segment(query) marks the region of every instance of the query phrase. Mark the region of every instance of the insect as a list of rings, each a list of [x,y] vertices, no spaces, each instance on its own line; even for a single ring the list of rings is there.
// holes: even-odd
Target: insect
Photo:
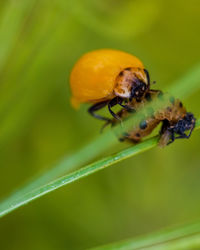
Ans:
[[[113,112],[112,108],[118,104],[125,109],[130,109],[126,104],[127,101],[136,100],[138,103],[150,89],[150,79],[148,71],[144,67],[142,62],[136,57],[130,54],[118,50],[106,49],[101,49],[90,52],[82,56],[75,65],[72,70],[70,77],[70,83],[72,94],[71,102],[72,106],[77,107],[82,103],[91,103],[93,104],[88,110],[91,115],[96,118],[102,120],[108,121],[111,120],[96,113],[96,112],[106,106],[111,114],[116,120],[121,118]]]
[[[136,126],[134,126],[128,131],[122,133],[124,134],[120,137],[120,141],[128,140],[136,143],[140,141],[143,137],[148,136],[161,122],[162,124],[160,132],[159,146],[163,147],[171,143],[176,139],[185,138],[189,138],[195,126],[195,119],[192,113],[187,112],[181,101],[172,97],[170,97],[168,102],[166,106],[162,108],[155,111],[150,107],[147,113]],[[129,110],[123,109],[120,110],[117,115],[123,120],[124,120],[130,117],[130,111],[135,111],[136,112],[140,110],[150,101],[163,95],[162,92],[153,92],[145,94],[149,97],[144,99],[138,104],[134,99],[128,104],[130,109]],[[116,125],[119,121],[113,119],[112,121],[108,121],[105,125],[112,124],[112,126]]]
[[[90,52],[82,56],[73,67],[70,77],[70,84],[72,92],[71,105],[76,108],[82,103],[91,103],[92,105],[87,111],[95,118],[106,121],[104,127],[110,124],[113,126],[122,121],[130,117],[130,113],[138,111],[153,99],[162,97],[162,92],[158,90],[154,90],[150,89],[150,77],[148,72],[144,67],[143,63],[136,57],[130,54],[118,50],[106,49],[101,49]],[[181,101],[177,100],[179,99],[169,98],[170,104],[166,107],[155,110],[157,111],[152,110],[151,115],[146,115],[137,126],[133,126],[129,131],[124,132],[120,140],[129,140],[134,142],[138,142],[144,137],[148,135],[162,122],[159,145],[164,146],[172,142],[176,139],[183,138],[189,138],[195,126],[195,119],[192,113],[187,112]],[[111,119],[100,115],[95,112],[107,106],[113,118]],[[115,113],[112,109],[115,105],[119,105],[123,108],[119,112]]]

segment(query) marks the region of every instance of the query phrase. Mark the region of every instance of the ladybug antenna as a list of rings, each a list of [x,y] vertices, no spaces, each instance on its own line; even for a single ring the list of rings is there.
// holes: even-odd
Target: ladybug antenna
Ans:
[[[149,73],[147,69],[144,69],[145,75],[146,73],[147,81],[147,82],[150,87],[150,77]]]

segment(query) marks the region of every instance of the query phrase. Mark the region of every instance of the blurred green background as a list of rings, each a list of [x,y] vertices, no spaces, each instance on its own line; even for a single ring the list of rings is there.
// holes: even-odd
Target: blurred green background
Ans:
[[[75,151],[85,145],[99,134],[102,123],[89,116],[86,111],[88,106],[84,106],[78,111],[73,110],[70,105],[69,73],[74,63],[83,53],[100,48],[111,48],[123,50],[136,55],[142,60],[149,71],[152,79],[157,81],[157,88],[167,88],[173,80],[184,74],[188,69],[200,61],[200,4],[199,0],[183,1],[179,0],[52,0],[1,0],[0,5],[0,164],[1,168],[0,183],[0,197],[3,198],[37,173],[48,168],[63,156]],[[54,192],[4,217],[0,222],[0,239],[1,249],[84,249],[98,245],[131,237],[169,226],[190,221],[200,217],[200,180],[199,132],[195,132],[190,140],[181,140],[163,149],[157,148],[137,156]],[[193,96],[183,101],[189,111],[193,111],[199,117],[200,93],[198,89]],[[116,142],[116,146],[110,153],[128,145]]]

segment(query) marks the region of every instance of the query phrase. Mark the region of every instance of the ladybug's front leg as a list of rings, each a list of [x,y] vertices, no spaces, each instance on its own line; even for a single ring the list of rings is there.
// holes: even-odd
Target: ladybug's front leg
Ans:
[[[117,120],[121,120],[119,116],[113,112],[111,108],[115,106],[121,102],[121,100],[117,97],[113,98],[113,99],[109,101],[108,105],[108,109],[111,115]]]
[[[112,120],[106,117],[104,117],[100,115],[96,114],[96,110],[97,111],[101,109],[107,105],[108,103],[108,101],[102,101],[104,102],[100,102],[93,105],[88,109],[88,112],[94,117],[100,120],[106,121],[109,122]]]
[[[136,110],[130,106],[125,104],[126,105],[122,104],[124,100],[125,99],[118,97],[113,98],[108,104],[108,107],[109,111],[114,118],[118,120],[121,120],[119,116],[113,112],[111,108],[115,106],[115,105],[119,105],[129,112],[132,113],[134,113]]]

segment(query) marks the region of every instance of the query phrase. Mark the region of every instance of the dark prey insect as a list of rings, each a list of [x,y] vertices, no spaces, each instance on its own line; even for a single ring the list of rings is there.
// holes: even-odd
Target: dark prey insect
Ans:
[[[170,96],[167,106],[156,111],[149,107],[148,113],[144,117],[137,125],[126,131],[120,136],[120,141],[128,140],[136,143],[146,136],[148,136],[161,122],[162,124],[160,132],[160,136],[159,145],[162,147],[173,142],[176,139],[189,138],[195,126],[195,119],[192,113],[187,112],[181,101]],[[129,111],[126,109],[122,109],[116,114],[123,120],[128,119],[131,115],[131,110],[136,112],[140,110],[150,101],[156,98],[162,97],[162,93],[150,91],[147,95],[140,103],[134,100],[128,103]],[[111,124],[113,126],[120,122],[115,119],[111,121],[107,121],[106,125]]]

